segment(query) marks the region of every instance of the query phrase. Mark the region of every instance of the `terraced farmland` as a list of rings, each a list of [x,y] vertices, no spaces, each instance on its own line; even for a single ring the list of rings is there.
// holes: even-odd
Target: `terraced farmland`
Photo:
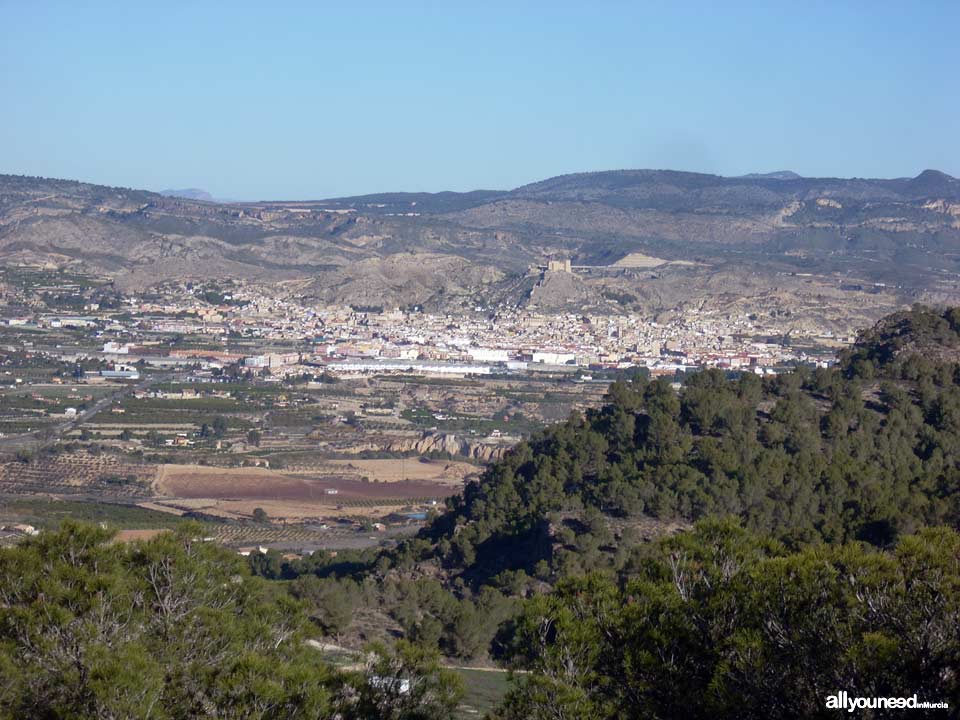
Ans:
[[[311,545],[324,544],[332,539],[357,536],[357,531],[352,528],[334,528],[323,530],[294,525],[290,526],[269,526],[226,524],[213,525],[210,532],[220,543],[233,547],[255,544],[269,545],[274,544],[298,544]]]
[[[61,456],[43,457],[27,462],[9,462],[0,464],[0,494],[43,494],[92,495],[112,497],[145,497],[151,494],[151,486],[158,469],[154,466],[122,463],[109,455],[71,454]]]

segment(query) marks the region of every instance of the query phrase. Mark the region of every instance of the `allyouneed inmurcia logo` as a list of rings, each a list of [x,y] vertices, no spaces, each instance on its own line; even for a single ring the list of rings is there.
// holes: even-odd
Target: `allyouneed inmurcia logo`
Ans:
[[[838,693],[827,697],[826,704],[827,709],[845,710],[852,713],[856,710],[865,709],[948,709],[948,703],[943,701],[933,702],[919,700],[916,695],[909,697],[887,697],[883,698],[877,697],[851,697],[847,691],[839,691]]]

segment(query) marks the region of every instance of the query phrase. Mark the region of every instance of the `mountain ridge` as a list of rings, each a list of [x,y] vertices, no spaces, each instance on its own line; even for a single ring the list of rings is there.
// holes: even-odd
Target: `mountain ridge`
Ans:
[[[184,189],[168,189],[160,191],[160,194],[167,197],[173,197],[210,202],[216,202],[215,198],[207,191],[199,188],[186,188]]]
[[[380,199],[406,195],[415,196],[463,196],[483,193],[492,196],[527,196],[532,191],[564,185],[577,180],[610,182],[615,179],[624,179],[650,181],[686,181],[684,189],[692,189],[691,183],[696,186],[713,185],[735,185],[743,182],[792,181],[804,183],[810,186],[841,187],[845,184],[874,184],[890,188],[903,187],[907,189],[922,187],[922,192],[939,192],[945,190],[955,199],[960,199],[960,181],[948,174],[938,170],[926,169],[913,178],[862,178],[806,177],[791,171],[778,171],[767,173],[753,173],[737,176],[730,176],[664,169],[620,169],[616,170],[592,171],[563,174],[525,184],[509,190],[477,190],[461,193],[447,191],[436,193],[385,193],[327,198],[314,201],[299,201],[322,203],[351,201],[360,202],[376,202]]]
[[[960,181],[940,171],[925,170],[911,179],[805,178],[783,171],[748,178],[666,170],[633,169],[559,175],[509,190],[426,193],[386,193],[311,201],[215,202],[76,181],[0,175],[0,262],[67,268],[113,277],[123,287],[143,287],[170,279],[231,277],[254,281],[305,280],[318,283],[309,294],[334,303],[367,305],[374,289],[365,285],[366,274],[381,263],[397,272],[388,282],[390,303],[464,310],[473,295],[494,306],[526,304],[537,278],[535,268],[550,259],[571,259],[574,265],[598,268],[582,276],[583,283],[552,283],[549,311],[674,312],[690,306],[732,310],[750,303],[823,318],[826,304],[849,318],[848,328],[875,321],[879,316],[914,301],[941,302],[960,301]],[[418,276],[417,257],[448,257],[453,293],[445,294]],[[638,267],[620,261],[635,255],[653,257],[653,265]]]

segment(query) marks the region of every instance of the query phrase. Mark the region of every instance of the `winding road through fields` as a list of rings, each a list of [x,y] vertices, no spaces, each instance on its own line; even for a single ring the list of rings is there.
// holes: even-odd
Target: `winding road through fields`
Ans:
[[[78,413],[76,417],[52,426],[48,426],[31,432],[7,436],[0,438],[0,450],[37,449],[60,440],[64,435],[91,418],[111,404],[134,392],[144,390],[157,383],[170,381],[176,379],[176,374],[163,374],[161,375],[152,375],[135,384],[126,384],[118,388],[117,391],[98,400],[91,406]]]

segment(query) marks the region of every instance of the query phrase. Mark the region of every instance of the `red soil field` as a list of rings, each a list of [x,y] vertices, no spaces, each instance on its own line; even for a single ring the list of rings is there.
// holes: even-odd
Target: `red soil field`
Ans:
[[[157,494],[182,498],[290,500],[335,503],[337,498],[352,499],[411,498],[433,497],[444,498],[455,493],[457,489],[449,484],[428,481],[368,482],[334,476],[310,477],[285,475],[279,472],[256,468],[223,469],[198,467],[194,468],[166,466],[156,484]],[[336,490],[336,494],[328,494],[326,490]]]

